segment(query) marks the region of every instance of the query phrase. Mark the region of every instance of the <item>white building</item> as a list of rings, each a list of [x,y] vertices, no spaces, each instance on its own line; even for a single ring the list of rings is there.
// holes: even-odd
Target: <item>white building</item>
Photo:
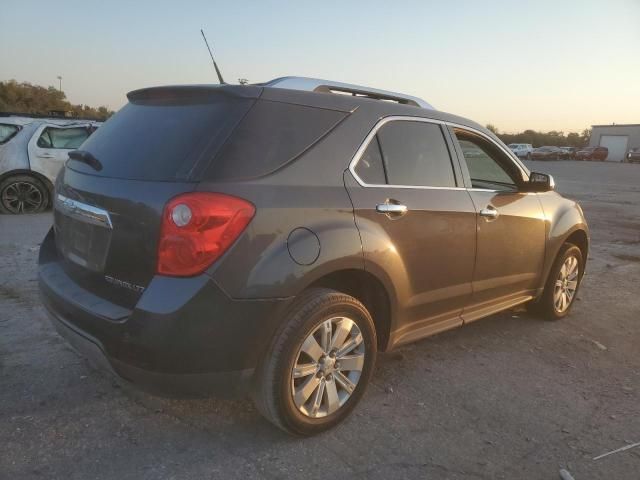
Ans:
[[[600,146],[607,147],[609,151],[607,161],[623,161],[628,151],[632,148],[640,148],[640,124],[615,124],[611,125],[593,125],[589,146]]]

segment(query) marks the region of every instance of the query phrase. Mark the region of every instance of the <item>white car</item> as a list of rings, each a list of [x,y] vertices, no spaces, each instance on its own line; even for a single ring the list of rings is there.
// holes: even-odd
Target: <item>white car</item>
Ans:
[[[47,208],[51,202],[55,178],[66,160],[70,151],[78,148],[102,123],[94,121],[66,119],[36,118],[17,116],[0,116],[0,212],[14,214],[40,212]]]
[[[514,154],[520,158],[530,159],[533,151],[533,148],[531,144],[512,143],[508,145],[511,150]]]

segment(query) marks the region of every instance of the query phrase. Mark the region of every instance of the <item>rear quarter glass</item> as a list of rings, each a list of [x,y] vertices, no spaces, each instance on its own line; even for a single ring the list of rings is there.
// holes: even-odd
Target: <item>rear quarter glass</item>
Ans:
[[[324,108],[266,100],[258,100],[231,135],[204,175],[204,180],[213,181],[240,180],[260,177],[273,172],[292,162],[335,128],[349,113]]]
[[[197,97],[144,98],[130,102],[111,118],[83,144],[82,149],[89,152],[101,162],[103,168],[98,171],[77,160],[69,160],[68,167],[86,174],[115,178],[155,181],[193,180],[192,172],[202,163],[208,165],[240,121],[255,103],[255,99],[213,93],[205,98]]]

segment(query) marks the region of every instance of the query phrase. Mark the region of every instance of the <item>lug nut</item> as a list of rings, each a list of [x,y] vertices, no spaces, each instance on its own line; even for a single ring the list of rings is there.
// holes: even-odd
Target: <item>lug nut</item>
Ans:
[[[327,381],[331,381],[333,380],[333,376],[330,374],[326,377]]]

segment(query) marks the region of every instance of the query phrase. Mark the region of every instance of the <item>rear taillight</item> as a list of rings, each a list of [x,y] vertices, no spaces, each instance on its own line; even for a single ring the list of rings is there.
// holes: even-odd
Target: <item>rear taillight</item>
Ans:
[[[177,196],[168,202],[164,209],[163,213],[158,251],[157,272],[164,275],[177,276],[192,276],[202,272],[222,255],[234,242],[244,230],[255,214],[255,207],[247,201],[236,197],[218,193],[196,192]]]

